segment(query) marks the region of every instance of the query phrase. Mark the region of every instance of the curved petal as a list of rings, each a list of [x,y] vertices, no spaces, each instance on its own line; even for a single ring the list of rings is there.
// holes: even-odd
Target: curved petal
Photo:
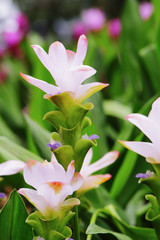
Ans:
[[[63,44],[57,41],[53,43],[52,43],[49,48],[49,53],[48,53],[50,57],[52,60],[52,64],[56,67],[56,71],[61,72],[63,71],[63,69],[67,68],[67,55],[66,50]]]
[[[51,162],[54,161],[54,162],[58,162],[53,152],[51,154]]]
[[[52,183],[53,181],[66,183],[66,173],[62,165],[60,164],[56,161],[52,161],[50,162],[52,165],[54,170],[54,174],[52,174]]]
[[[55,66],[53,65],[51,57],[38,45],[33,45],[30,47],[32,47],[38,57],[42,63],[47,69],[51,74],[54,77],[52,78],[56,78],[57,74],[57,71]]]
[[[160,96],[157,100],[156,99],[152,105],[152,108],[148,116],[151,120],[155,121],[159,126],[160,124]]]
[[[25,162],[18,160],[9,160],[0,164],[0,176],[10,175],[15,174],[19,172],[23,169],[24,169],[24,168],[26,164]]]
[[[83,65],[82,64],[86,55],[88,42],[86,37],[85,35],[81,35],[79,38],[77,46],[77,49],[73,65],[75,66],[79,65]]]
[[[93,152],[92,148],[90,148],[85,157],[80,171],[80,173],[83,177],[83,173],[87,167],[87,170],[92,159],[93,153]]]
[[[47,204],[50,208],[54,208],[59,206],[65,199],[67,196],[72,194],[73,192],[73,191],[70,185],[59,182],[49,182],[40,186],[37,191],[38,194],[43,196],[45,199],[47,203]]]
[[[153,121],[149,118],[141,114],[130,114],[125,118],[128,120],[140,129],[157,147],[159,147],[160,137],[160,126]]]
[[[37,189],[40,185],[44,183],[53,181],[54,173],[55,175],[55,170],[52,164],[46,161],[46,160],[42,163],[39,162],[34,160],[29,160],[27,163],[27,164],[24,169],[24,178],[26,182],[27,183]]]
[[[82,185],[84,181],[84,180],[80,173],[76,172],[73,177],[71,183],[71,187],[72,185],[73,191],[74,191],[78,190]]]
[[[106,84],[97,82],[92,82],[94,83],[85,84],[81,85],[78,90],[76,94],[76,97],[80,103],[84,101],[87,98],[91,96],[95,93],[101,90],[109,85],[110,84]]]
[[[68,67],[71,67],[74,61],[74,60],[76,53],[70,50],[66,50],[68,62]]]
[[[102,158],[90,165],[86,171],[86,175],[88,176],[97,171],[104,168],[105,167],[106,167],[110,165],[114,162],[115,162],[115,161],[119,155],[119,152],[117,151],[112,151],[110,152],[109,152],[102,157]],[[85,169],[84,170],[85,172]],[[83,177],[83,174],[82,175]]]
[[[20,73],[21,77],[25,79],[26,81],[35,86],[39,88],[46,93],[50,95],[55,95],[59,93],[60,92],[60,88],[57,87],[52,84],[50,84],[41,80],[35,78],[28,75],[27,75]]]
[[[75,171],[74,160],[72,161],[71,162],[68,166],[66,174],[66,178],[68,178],[66,180],[68,184],[70,183],[74,175]]]
[[[93,175],[86,178],[85,179],[85,180],[82,186],[78,191],[78,194],[82,194],[84,192],[97,187],[104,182],[110,179],[111,177],[111,175],[110,174],[107,174],[103,175]]]
[[[143,156],[144,157],[149,158],[147,157],[152,158],[158,161],[159,160],[160,162],[160,153],[159,155],[152,143],[147,142],[143,142],[129,141],[119,141],[119,142],[130,150],[131,150]]]
[[[63,88],[63,91],[68,91],[76,92],[80,86],[82,82],[96,73],[96,70],[91,67],[87,66],[78,66],[73,68],[72,68],[68,70],[66,78],[67,79],[64,84],[65,84]],[[65,90],[64,89],[65,87]]]
[[[38,195],[37,193],[38,192],[32,189],[22,188],[18,190],[18,193],[22,195],[27,198],[27,200],[31,203],[44,215],[46,215],[46,214],[48,207],[46,202],[42,195]]]

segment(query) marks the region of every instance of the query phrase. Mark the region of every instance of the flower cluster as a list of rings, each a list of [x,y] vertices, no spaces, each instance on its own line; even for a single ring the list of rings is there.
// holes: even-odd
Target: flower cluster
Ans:
[[[92,156],[92,147],[96,145],[96,141],[99,137],[95,134],[89,136],[86,134],[82,135],[82,131],[91,124],[91,120],[85,116],[87,112],[93,108],[93,104],[89,103],[81,103],[87,98],[96,92],[102,89],[108,85],[103,83],[95,82],[87,84],[81,84],[90,77],[97,72],[91,66],[82,65],[87,51],[87,38],[83,35],[79,38],[76,52],[66,50],[62,43],[58,42],[54,42],[49,48],[48,55],[40,46],[34,45],[32,47],[39,59],[51,74],[55,81],[56,85],[48,83],[30,76],[20,73],[23,78],[27,81],[45,92],[44,98],[48,99],[57,106],[58,110],[47,113],[43,118],[47,120],[55,127],[56,131],[51,134],[51,142],[47,144],[51,151],[51,161],[44,160],[44,163],[29,159],[27,163],[19,160],[11,160],[0,164],[0,175],[8,175],[16,173],[23,170],[24,179],[26,183],[33,187],[33,189],[27,188],[21,188],[18,192],[25,197],[38,209],[38,213],[34,213],[28,217],[27,222],[32,226],[34,218],[38,225],[42,221],[41,229],[43,229],[44,233],[38,231],[37,234],[45,239],[46,231],[52,231],[52,229],[45,228],[46,221],[52,222],[51,226],[59,236],[64,229],[63,235],[63,239],[71,237],[70,231],[66,233],[65,227],[73,213],[69,211],[75,206],[81,204],[74,193],[76,191],[78,196],[87,191],[98,186],[111,178],[111,174],[93,174],[111,164],[116,160],[119,154],[116,150],[106,154],[98,161],[91,164]]]

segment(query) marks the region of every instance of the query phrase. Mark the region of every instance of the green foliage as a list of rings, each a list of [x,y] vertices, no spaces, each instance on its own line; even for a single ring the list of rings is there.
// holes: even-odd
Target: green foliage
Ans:
[[[28,215],[25,207],[23,202],[21,198],[16,191],[15,189],[11,194],[9,199],[8,201],[2,210],[0,214],[0,239],[7,240],[15,239],[18,240],[23,240],[21,239],[27,240],[31,240],[33,237],[33,235],[31,227],[25,222]]]

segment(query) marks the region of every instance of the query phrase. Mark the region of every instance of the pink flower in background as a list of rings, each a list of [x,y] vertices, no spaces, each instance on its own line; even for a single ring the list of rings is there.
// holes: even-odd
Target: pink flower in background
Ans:
[[[73,33],[73,38],[77,40],[78,40],[79,37],[83,34],[87,34],[87,28],[85,24],[81,21],[76,21],[73,25],[72,29]]]
[[[130,114],[125,118],[128,120],[140,129],[151,141],[151,142],[122,141],[118,141],[122,144],[129,149],[145,157],[147,162],[154,164],[156,163],[160,163],[160,149],[159,145],[160,141],[160,98],[159,98],[152,104],[152,108],[147,118],[146,116],[145,116],[141,114]]]
[[[110,36],[111,37],[116,39],[117,38],[118,38],[121,32],[121,22],[119,18],[117,18],[110,20],[108,23],[108,32]]]
[[[84,23],[88,30],[89,31],[97,31],[101,29],[104,25],[106,20],[106,16],[104,12],[101,9],[97,8],[90,8],[85,10],[84,10],[81,15],[82,22]]]
[[[49,98],[50,96],[58,94],[64,92],[72,92],[71,96],[72,95],[75,100],[81,103],[82,101],[96,92],[109,85],[104,83],[95,82],[87,84],[82,84],[85,80],[95,74],[96,70],[89,66],[83,64],[84,59],[86,55],[88,42],[85,35],[81,35],[78,41],[77,49],[76,53],[70,50],[66,50],[63,44],[57,41],[51,44],[49,48],[48,55],[40,46],[36,45],[32,46],[36,54],[45,67],[46,67],[53,77],[55,81],[57,86],[48,83],[30,76],[20,73],[21,76],[28,82],[44,91],[48,95],[44,98]]]
[[[0,43],[1,55],[5,53],[6,50],[13,50],[13,48],[17,47],[20,42],[28,31],[28,20],[26,16],[20,12],[20,11],[15,3],[14,3],[10,0],[0,1]]]
[[[139,5],[139,9],[141,17],[144,21],[149,19],[152,14],[154,10],[153,4],[150,2],[143,2]]]
[[[102,157],[102,158],[95,162],[91,164],[90,164],[92,159],[93,153],[92,149],[90,149],[87,154],[84,160],[80,173],[83,178],[84,182],[83,184],[78,191],[79,195],[80,194],[93,188],[95,188],[99,186],[102,183],[110,179],[112,175],[108,174],[100,174],[90,175],[112,164],[116,160],[119,155],[119,152],[117,151],[113,151],[109,152]]]
[[[27,198],[42,214],[44,216],[48,218],[52,218],[54,214],[58,212],[60,208],[67,207],[71,208],[76,205],[80,203],[78,199],[71,199],[65,200],[67,196],[72,195],[74,191],[80,188],[83,182],[83,180],[79,173],[75,173],[74,160],[68,166],[67,171],[65,171],[63,167],[56,161],[49,162],[45,160],[43,163],[37,162],[39,161],[29,160],[24,169],[24,178],[27,184],[31,185],[35,189],[21,188],[18,192]]]

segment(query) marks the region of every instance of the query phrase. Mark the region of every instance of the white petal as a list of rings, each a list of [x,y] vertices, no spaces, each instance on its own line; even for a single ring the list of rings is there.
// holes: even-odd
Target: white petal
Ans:
[[[58,162],[53,152],[51,154],[51,162],[54,161],[54,162]]]
[[[32,47],[38,57],[42,63],[47,69],[51,74],[54,77],[52,78],[56,78],[57,74],[57,70],[55,66],[54,66],[51,58],[40,46],[36,45],[32,45]]]
[[[80,173],[76,172],[73,177],[71,183],[71,187],[72,185],[73,191],[74,191],[78,190],[82,185],[84,181],[84,180]]]
[[[53,181],[66,183],[66,173],[62,165],[60,164],[56,161],[51,161],[52,167],[53,165],[54,173],[53,175],[52,173],[52,183]]]
[[[42,163],[39,162],[34,160],[29,160],[25,168],[24,169],[24,178],[27,183],[37,189],[40,185],[44,183],[53,181],[54,176],[55,172],[54,168],[52,164],[46,161],[45,161]]]
[[[15,174],[19,172],[24,168],[26,163],[22,161],[18,160],[9,160],[0,164],[0,176],[10,175]]]
[[[89,166],[87,170],[86,168],[86,172],[84,168],[84,172],[83,174],[81,171],[82,177],[84,173],[86,177],[87,176],[88,176],[97,171],[112,164],[117,158],[119,156],[119,152],[117,151],[113,151],[109,152],[106,154],[100,159]]]
[[[130,114],[125,118],[128,120],[140,129],[157,147],[159,147],[160,137],[160,127],[157,123],[153,121],[149,118],[141,114]]]
[[[42,195],[38,195],[37,191],[30,189],[24,188],[22,188],[18,190],[18,194],[19,193],[27,198],[27,200],[33,204],[43,215],[45,215],[48,209],[48,206],[46,202],[44,197]]]
[[[148,117],[152,120],[155,121],[159,126],[160,124],[160,97],[155,101],[154,102],[152,105],[152,108],[150,112]]]
[[[67,55],[66,50],[62,43],[58,42],[57,40],[56,42],[52,43],[49,48],[49,55],[52,60],[53,65],[56,67],[56,71],[60,72],[64,71],[62,70],[67,67]]]
[[[129,141],[119,141],[119,142],[130,150],[131,150],[147,158],[147,157],[152,158],[156,160],[160,159],[160,155],[156,150],[156,149],[152,143],[147,142],[143,142]]]
[[[81,85],[78,90],[76,94],[76,97],[80,103],[82,102],[87,98],[94,94],[95,92],[99,91],[104,88],[108,86],[110,84],[106,84],[98,82],[92,82],[94,83],[85,84]]]
[[[80,171],[80,173],[83,177],[83,173],[87,167],[88,170],[88,167],[92,159],[93,153],[93,152],[92,148],[90,148],[85,157]]]
[[[73,65],[76,66],[81,65],[83,62],[86,55],[88,42],[86,37],[85,35],[81,35],[78,41],[76,54],[75,57]]]
[[[85,179],[85,180],[82,186],[78,191],[78,194],[81,194],[83,192],[90,190],[90,189],[98,187],[99,185],[108,180],[112,177],[111,176],[110,174],[106,174],[104,175],[96,175],[90,176],[86,178]]]
[[[66,180],[68,184],[70,183],[74,175],[75,171],[74,161],[71,161],[71,162],[68,166],[66,174]]]
[[[80,86],[82,82],[96,73],[96,70],[88,66],[76,66],[78,67],[71,68],[67,73],[66,82],[64,83],[65,85],[65,91],[69,91],[76,92]],[[63,90],[64,92],[64,87]]]
[[[43,196],[45,199],[45,200],[50,208],[54,208],[59,206],[65,199],[67,196],[72,194],[73,192],[73,191],[70,185],[61,183],[62,182],[49,182],[51,183],[47,183],[40,186],[37,191],[38,194]]]
[[[60,92],[60,88],[57,87],[52,84],[50,84],[41,80],[35,78],[24,74],[20,73],[21,77],[23,77],[26,81],[35,86],[39,88],[46,93],[50,95],[55,95],[59,93]]]
[[[74,61],[75,57],[75,52],[74,52],[70,50],[66,50],[68,62],[68,67],[71,67]]]

